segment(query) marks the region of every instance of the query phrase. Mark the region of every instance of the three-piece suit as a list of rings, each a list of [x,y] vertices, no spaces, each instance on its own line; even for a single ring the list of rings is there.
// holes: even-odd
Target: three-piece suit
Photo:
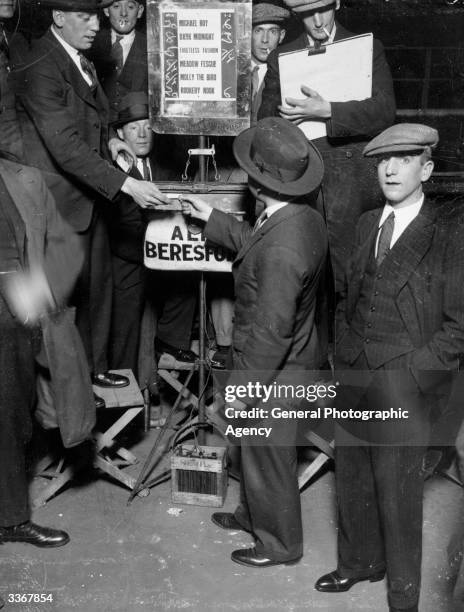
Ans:
[[[345,578],[361,578],[387,569],[389,605],[400,608],[416,606],[419,595],[422,537],[423,458],[430,437],[430,428],[450,393],[450,371],[458,369],[460,356],[464,348],[464,287],[463,283],[464,247],[462,240],[464,217],[458,206],[438,204],[426,198],[418,215],[409,225],[378,266],[374,255],[381,209],[367,212],[361,216],[357,228],[355,252],[348,266],[345,294],[337,313],[336,371],[343,381],[337,400],[339,409],[408,410],[408,417],[385,421],[341,422],[336,441],[336,476],[339,516],[338,545],[338,572]]]
[[[330,252],[337,293],[343,286],[344,263],[351,252],[357,219],[362,212],[376,206],[378,202],[375,196],[378,192],[374,163],[363,158],[362,153],[365,143],[393,123],[395,116],[395,102],[392,79],[381,42],[374,39],[372,75],[372,96],[364,101],[331,102],[331,117],[327,122],[327,136],[312,141],[323,157],[325,171],[322,187],[319,208],[324,214],[328,228]],[[278,57],[282,54],[308,48],[308,36],[304,33],[292,41],[280,46],[269,55],[258,119],[270,116],[279,116],[278,105],[282,105]],[[337,22],[334,42],[354,36]],[[313,86],[302,77],[302,85]]]
[[[225,213],[214,209],[205,228],[205,237],[212,242],[224,246],[237,254],[233,264],[233,271],[236,299],[230,369],[234,370],[226,384],[245,384],[254,377],[254,372],[260,372],[260,381],[264,384],[272,383],[276,372],[298,372],[318,369],[320,356],[318,337],[314,322],[317,289],[327,250],[327,238],[323,220],[319,213],[308,206],[291,203],[278,210],[254,233],[247,222],[241,223]],[[235,513],[237,521],[256,536],[256,552],[278,562],[296,559],[302,555],[302,534],[300,500],[297,480],[296,435],[296,423],[290,420],[269,420],[264,424],[273,426],[272,434],[265,443],[256,438],[241,442],[241,491],[240,504]],[[247,425],[255,425],[256,421],[250,419]]]

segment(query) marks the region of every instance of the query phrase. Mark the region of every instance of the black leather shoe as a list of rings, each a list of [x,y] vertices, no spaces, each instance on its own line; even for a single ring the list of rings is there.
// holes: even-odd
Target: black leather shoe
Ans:
[[[234,530],[247,531],[235,518],[233,513],[222,512],[212,513],[211,519],[213,523],[223,529],[230,530]]]
[[[190,363],[194,363],[198,359],[198,355],[192,351],[188,349],[183,349],[175,347],[159,339],[155,339],[155,349],[157,354],[160,355],[166,353],[172,356],[175,360],[179,362]]]
[[[0,527],[0,544],[6,542],[19,542],[32,544],[41,547],[57,547],[62,546],[68,543],[70,539],[68,534],[63,531],[45,527],[42,527],[31,522],[27,522],[11,527]]]
[[[112,388],[122,388],[128,386],[130,383],[129,378],[125,376],[107,371],[105,372],[97,373],[92,376],[92,380],[93,384],[101,387]]]
[[[389,612],[418,612],[418,605],[415,605],[415,606],[404,608],[389,607]]]
[[[334,571],[319,578],[315,585],[316,590],[323,592],[334,593],[347,591],[358,582],[365,581],[375,582],[380,581],[385,577],[385,571],[378,572],[369,576],[361,578],[345,578],[340,575],[337,570]]]
[[[93,395],[96,409],[101,409],[105,408],[106,405],[104,399],[94,393]]]
[[[229,347],[220,346],[213,354],[210,359],[210,364],[213,369],[221,370],[225,370],[229,351]]]
[[[257,553],[255,548],[249,548],[247,549],[242,549],[236,550],[231,553],[231,559],[235,562],[242,565],[259,568],[268,567],[278,565],[292,565],[297,563],[301,557],[293,560],[285,561],[277,561],[266,557]]]

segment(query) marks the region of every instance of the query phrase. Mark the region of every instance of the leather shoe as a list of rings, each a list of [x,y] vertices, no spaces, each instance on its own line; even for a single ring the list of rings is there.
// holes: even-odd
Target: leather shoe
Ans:
[[[210,359],[210,364],[211,368],[219,370],[226,370],[226,364],[229,352],[229,347],[224,346],[220,346],[213,354]]]
[[[418,605],[414,605],[414,606],[406,608],[402,608],[402,609],[395,607],[390,606],[389,608],[389,612],[418,612]]]
[[[178,362],[193,363],[199,358],[197,354],[192,351],[188,349],[183,349],[175,347],[157,338],[155,341],[155,349],[157,354],[160,355],[166,353],[172,356]]]
[[[301,557],[299,557],[293,560],[285,561],[279,561],[271,559],[259,554],[254,547],[252,548],[235,550],[231,554],[231,559],[235,562],[242,565],[259,568],[280,565],[292,565],[297,563]]]
[[[360,578],[345,578],[340,575],[337,570],[334,571],[319,578],[315,585],[316,590],[330,593],[343,592],[347,591],[358,582],[365,581],[375,582],[380,581],[385,577],[385,571],[381,571],[366,577]]]
[[[234,513],[221,512],[217,512],[212,514],[211,519],[213,523],[223,529],[230,530],[243,531],[247,531],[235,518]]]
[[[105,408],[106,404],[105,405],[105,400],[96,394],[94,392],[93,394],[96,410]]]
[[[105,372],[97,373],[92,376],[92,380],[93,384],[101,387],[112,388],[122,388],[128,386],[130,383],[129,378],[125,376],[107,371]]]
[[[32,544],[41,547],[57,547],[62,546],[68,543],[70,539],[68,534],[63,531],[40,526],[35,524],[30,521],[18,525],[7,527],[0,527],[0,544],[6,542],[19,542]]]

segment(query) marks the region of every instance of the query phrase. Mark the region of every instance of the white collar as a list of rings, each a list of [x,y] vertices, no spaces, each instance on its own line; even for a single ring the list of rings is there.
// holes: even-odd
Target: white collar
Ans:
[[[266,207],[265,211],[267,218],[268,218],[282,208],[288,204],[288,202],[279,202]]]
[[[424,194],[422,194],[420,198],[415,202],[402,208],[396,208],[387,203],[384,206],[378,225],[380,227],[392,211],[395,215],[395,224],[399,223],[404,226],[408,225],[419,213],[424,201]]]
[[[120,34],[115,31],[116,30],[111,29],[111,41],[112,43],[116,42],[116,37],[121,37],[120,40],[120,44],[123,45],[127,45],[132,44],[135,38],[135,36],[136,32],[134,28],[130,33],[126,34]]]

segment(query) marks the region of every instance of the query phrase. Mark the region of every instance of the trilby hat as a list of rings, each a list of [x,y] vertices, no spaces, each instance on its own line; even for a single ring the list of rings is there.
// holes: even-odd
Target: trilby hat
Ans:
[[[69,12],[75,12],[79,11],[92,13],[109,6],[115,1],[113,0],[40,0],[40,5],[51,9]]]
[[[114,128],[120,127],[130,122],[148,118],[149,114],[148,95],[144,92],[131,92],[122,98],[118,108],[118,115],[116,120],[112,124]]]

